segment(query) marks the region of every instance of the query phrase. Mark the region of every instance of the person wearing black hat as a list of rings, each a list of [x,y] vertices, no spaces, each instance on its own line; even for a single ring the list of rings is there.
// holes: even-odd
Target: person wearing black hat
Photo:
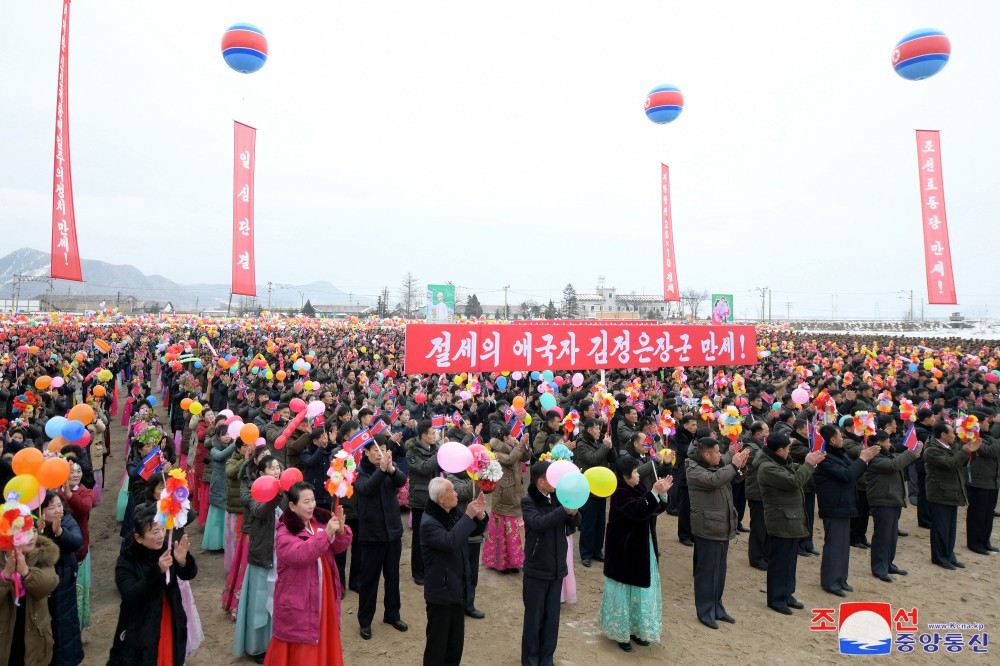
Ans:
[[[757,480],[763,500],[765,523],[770,539],[767,573],[767,604],[772,610],[787,615],[792,615],[791,609],[801,609],[805,606],[794,597],[796,578],[797,552],[799,540],[807,534],[803,489],[808,479],[812,477],[817,465],[825,458],[825,452],[815,451],[807,454],[802,466],[789,461],[790,438],[782,432],[768,436],[757,471]]]
[[[918,526],[927,529],[931,528],[931,517],[929,505],[927,500],[926,483],[926,471],[924,459],[919,459],[915,464],[917,483],[917,508]],[[917,412],[917,422],[915,426],[915,433],[919,441],[926,446],[933,438],[933,429],[938,417],[931,408],[920,408]],[[917,395],[927,395],[927,389],[922,389]]]
[[[408,625],[402,621],[400,615],[401,601],[399,587],[399,577],[403,530],[396,493],[406,482],[406,476],[396,467],[390,452],[386,451],[386,438],[380,434],[366,442],[354,487],[358,499],[360,558],[361,567],[358,614],[361,638],[368,640],[372,637],[371,624],[375,614],[380,575],[384,580],[385,586],[383,622],[402,632],[408,631]]]
[[[563,507],[555,493],[555,489],[547,480],[546,473],[551,463],[544,461],[533,464],[530,471],[530,484],[526,495],[520,499],[525,531],[525,553],[523,583],[524,614],[521,647],[521,663],[536,666],[552,664],[559,634],[560,596],[563,579],[568,573],[567,558],[568,543],[566,538],[569,530],[580,525],[580,516],[577,510]]]

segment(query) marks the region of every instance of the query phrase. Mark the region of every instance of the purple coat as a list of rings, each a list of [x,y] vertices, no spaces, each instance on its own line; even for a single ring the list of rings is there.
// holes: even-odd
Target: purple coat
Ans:
[[[317,570],[319,556],[325,557],[328,568],[332,574],[336,600],[338,624],[340,616],[340,599],[342,588],[334,555],[346,551],[352,541],[352,531],[345,525],[345,534],[336,536],[331,543],[324,528],[330,517],[330,513],[318,508],[314,512],[314,521],[317,525],[315,534],[309,534],[300,518],[287,509],[280,518],[276,533],[275,546],[277,557],[277,580],[275,586],[272,637],[289,643],[318,644],[320,635],[320,583]]]

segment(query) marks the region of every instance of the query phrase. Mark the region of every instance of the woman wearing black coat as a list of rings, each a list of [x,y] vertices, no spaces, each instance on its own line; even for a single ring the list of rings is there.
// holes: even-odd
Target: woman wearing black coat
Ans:
[[[78,612],[76,582],[78,567],[76,553],[83,545],[82,533],[78,524],[64,509],[63,501],[56,491],[48,490],[40,508],[39,528],[46,537],[56,544],[59,550],[59,558],[54,566],[59,579],[58,585],[48,598],[49,611],[52,619],[52,632],[54,643],[52,666],[77,666],[84,658]]]
[[[129,537],[128,545],[118,559],[115,574],[116,585],[121,596],[121,606],[108,666],[162,666],[169,664],[180,666],[184,665],[187,639],[187,618],[178,584],[178,580],[191,580],[198,574],[194,558],[188,551],[188,537],[173,541],[172,548],[168,550],[165,530],[155,521],[156,509],[152,506],[142,506],[136,511],[133,534]],[[164,574],[169,571],[170,576],[169,584]],[[164,612],[169,613],[168,621],[164,621]]]
[[[642,646],[659,641],[662,628],[662,604],[658,570],[654,552],[656,545],[652,519],[667,508],[660,498],[673,484],[669,476],[656,482],[651,489],[645,488],[639,480],[638,461],[625,455],[616,462],[617,487],[611,498],[606,534],[604,571],[605,579],[598,627],[625,652],[632,652],[631,640]]]

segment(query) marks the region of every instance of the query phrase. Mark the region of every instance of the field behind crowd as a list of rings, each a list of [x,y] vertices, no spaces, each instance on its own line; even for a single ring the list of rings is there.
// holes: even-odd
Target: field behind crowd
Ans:
[[[964,509],[960,510],[957,555],[969,568],[948,572],[930,564],[928,531],[916,526],[915,508],[904,509],[901,527],[911,535],[900,539],[896,564],[911,574],[889,585],[871,577],[867,552],[851,548],[851,583],[856,591],[843,601],[819,589],[819,557],[798,558],[798,598],[807,608],[789,617],[778,615],[765,606],[765,573],[749,567],[745,534],[731,544],[725,606],[738,623],[711,630],[698,623],[693,607],[692,551],[676,540],[676,518],[663,514],[656,527],[662,555],[660,566],[664,617],[662,642],[626,655],[601,634],[596,624],[603,580],[599,562],[587,570],[575,559],[578,603],[563,606],[556,663],[568,666],[639,663],[829,664],[850,659],[838,654],[837,632],[809,631],[813,608],[836,609],[839,601],[889,602],[894,610],[918,608],[920,629],[927,632],[927,623],[982,623],[988,633],[1000,626],[998,557],[979,556],[965,549]],[[124,467],[124,432],[119,417],[112,419],[113,455],[108,461],[105,495],[90,517],[90,532],[93,574],[92,626],[84,632],[85,665],[105,664],[114,634],[120,601],[114,582],[114,568],[120,542],[114,508]],[[422,592],[409,575],[409,529],[404,536],[401,579],[402,617],[411,627],[405,634],[379,622],[382,608],[377,609],[372,641],[363,641],[358,633],[356,592],[348,592],[343,602],[342,638],[345,664],[380,663],[419,664],[424,646],[425,614]],[[464,664],[519,664],[522,614],[521,575],[504,575],[482,567],[476,603],[486,614],[486,620],[466,620]],[[192,666],[254,663],[247,658],[232,657],[233,624],[219,607],[225,574],[222,553],[203,554],[200,548],[202,531],[195,523],[187,528],[200,573],[192,585],[206,637],[198,652],[186,662]],[[896,654],[882,659],[993,664],[1000,647],[990,646],[990,654],[974,655],[967,646],[961,654],[923,654],[919,645],[913,654]],[[822,523],[816,518],[815,548],[822,550]]]

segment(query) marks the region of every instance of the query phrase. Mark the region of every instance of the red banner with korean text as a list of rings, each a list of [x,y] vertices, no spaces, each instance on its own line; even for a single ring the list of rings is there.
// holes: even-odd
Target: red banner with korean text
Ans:
[[[680,299],[675,260],[669,182],[669,167],[661,162],[661,198],[662,220],[663,264],[663,281],[664,301],[671,302],[679,302]]]
[[[52,222],[50,265],[50,277],[82,282],[82,272],[76,231],[71,172],[69,128],[68,75],[68,52],[70,0],[64,0],[62,13],[57,92],[57,107],[55,132]]]
[[[255,157],[255,129],[239,122],[234,122],[235,131],[234,148],[234,181],[232,293],[256,297],[254,239],[254,179]]]
[[[944,192],[939,132],[930,130],[916,130],[920,183],[920,189],[926,275],[929,304],[957,304],[956,292],[951,258]]]
[[[548,328],[510,325],[410,324],[406,327],[405,370],[407,374],[513,371],[518,369],[545,370],[648,368],[683,366],[753,365],[757,363],[756,331],[754,326],[636,325],[608,322],[598,326],[583,325],[555,326]]]

